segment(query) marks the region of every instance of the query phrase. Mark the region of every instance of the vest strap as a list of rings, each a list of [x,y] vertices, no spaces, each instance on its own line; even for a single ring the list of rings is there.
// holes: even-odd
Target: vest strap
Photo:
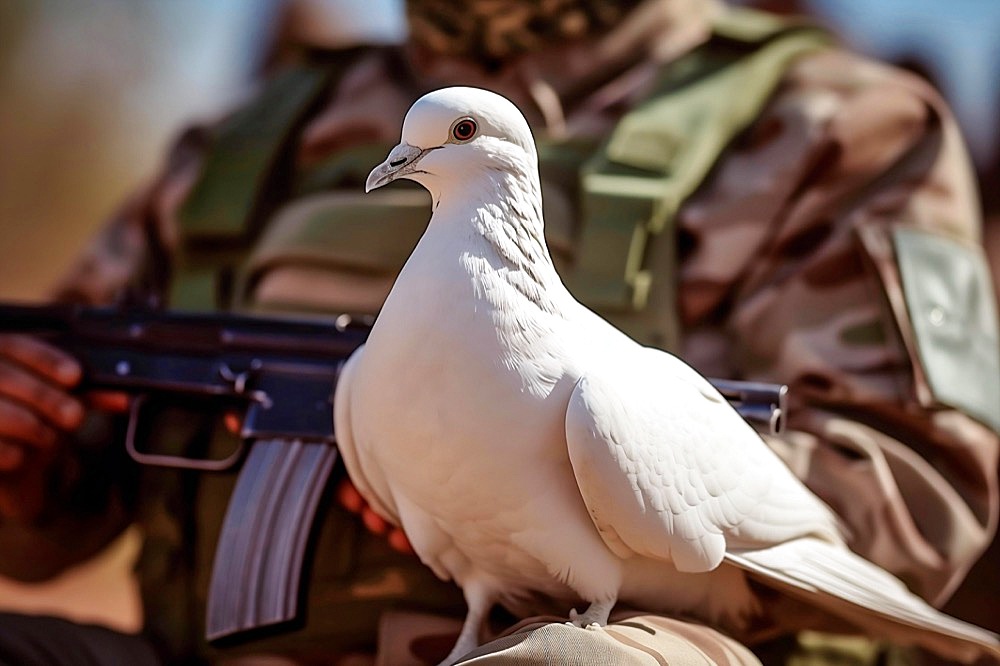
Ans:
[[[732,9],[719,19],[708,42],[664,69],[649,99],[624,116],[603,146],[582,168],[581,203],[584,223],[575,271],[568,283],[578,298],[606,314],[636,312],[646,308],[653,279],[647,260],[652,237],[673,230],[677,211],[704,181],[721,154],[739,133],[748,128],[758,117],[794,59],[830,44],[828,36],[816,27],[787,21],[752,10]]]
[[[220,258],[223,262],[222,274],[231,273],[233,269],[231,260],[250,244],[269,208],[268,203],[287,188],[276,181],[286,169],[298,128],[330,85],[335,72],[332,68],[300,67],[283,71],[272,79],[254,101],[225,120],[215,131],[198,179],[178,213],[184,245],[181,249],[170,299],[173,306],[189,309],[215,309],[225,300],[217,277],[220,273]]]

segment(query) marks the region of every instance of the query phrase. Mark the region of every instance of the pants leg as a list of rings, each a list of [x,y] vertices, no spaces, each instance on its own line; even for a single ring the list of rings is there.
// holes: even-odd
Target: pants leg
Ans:
[[[150,643],[140,636],[124,634],[102,627],[76,624],[59,618],[0,613],[0,666],[161,666],[161,661]]]

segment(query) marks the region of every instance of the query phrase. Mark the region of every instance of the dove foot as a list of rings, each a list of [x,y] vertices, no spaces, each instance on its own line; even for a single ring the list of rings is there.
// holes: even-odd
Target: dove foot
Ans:
[[[581,614],[576,611],[576,609],[571,609],[569,615],[569,624],[582,628],[591,628],[595,625],[599,627],[607,624],[610,612],[617,600],[611,599],[609,600],[592,602],[585,612]]]
[[[458,639],[446,658],[436,666],[451,666],[457,662],[468,653],[477,648],[479,644],[478,637],[478,623],[467,621]]]
[[[474,636],[471,640],[460,638],[447,657],[436,666],[452,666],[457,663],[460,659],[473,650],[478,646],[478,642]]]
[[[481,580],[468,580],[463,587],[463,590],[469,609],[458,638],[454,646],[446,658],[437,665],[440,666],[451,666],[456,663],[467,654],[479,646],[479,631],[486,615],[492,603],[493,596]]]

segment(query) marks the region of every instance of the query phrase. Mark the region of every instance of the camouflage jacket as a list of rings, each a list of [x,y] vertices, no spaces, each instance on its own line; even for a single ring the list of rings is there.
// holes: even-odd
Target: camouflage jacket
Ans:
[[[788,433],[768,440],[797,474],[844,519],[852,548],[898,575],[933,603],[945,601],[993,537],[997,519],[997,434],[962,401],[943,392],[925,353],[927,341],[907,288],[908,272],[896,239],[900,228],[978,253],[980,217],[973,178],[957,128],[943,101],[925,82],[905,73],[832,48],[801,58],[788,71],[758,119],[728,148],[704,184],[678,211],[676,237],[658,239],[676,247],[677,315],[682,329],[676,352],[707,375],[787,382],[793,398]],[[303,173],[333,156],[371,142],[392,145],[408,105],[423,91],[448,84],[480,85],[505,94],[523,109],[541,141],[597,140],[608,133],[620,115],[646,95],[652,71],[705,40],[709,17],[694,15],[681,24],[653,22],[667,38],[619,29],[599,42],[546,49],[489,75],[457,59],[381,50],[352,55],[351,65],[296,133],[293,168]],[[130,202],[93,243],[59,288],[60,297],[106,303],[128,282],[166,292],[173,257],[184,245],[176,214],[199,175],[212,133],[195,129],[180,141],[160,177]],[[311,294],[361,293],[356,303],[376,311],[391,282],[391,275],[362,280],[291,265],[257,286],[259,297],[312,285]],[[962,271],[941,278],[956,295],[988,287]],[[565,224],[575,224],[573,188],[544,192],[566,204]],[[268,220],[288,205],[288,190],[268,203]],[[946,298],[932,318],[963,317]],[[572,266],[573,245],[554,251]],[[955,364],[969,365],[956,345]]]

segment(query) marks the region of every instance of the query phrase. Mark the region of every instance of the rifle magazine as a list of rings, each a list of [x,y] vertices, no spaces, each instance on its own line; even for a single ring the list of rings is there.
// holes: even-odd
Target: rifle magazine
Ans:
[[[219,641],[250,631],[295,620],[299,613],[301,577],[306,550],[316,510],[338,455],[336,447],[325,443],[279,440],[258,440],[252,445],[229,503],[216,550],[207,602],[206,637],[209,641]]]

